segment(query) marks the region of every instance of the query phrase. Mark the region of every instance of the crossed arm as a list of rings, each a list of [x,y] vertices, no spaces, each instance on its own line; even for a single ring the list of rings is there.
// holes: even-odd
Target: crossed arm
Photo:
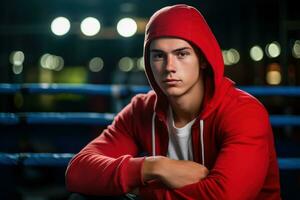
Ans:
[[[138,147],[130,135],[121,130],[129,130],[133,129],[132,127],[126,128],[131,123],[125,123],[125,118],[107,129],[102,134],[83,149],[78,155],[74,157],[70,163],[66,174],[67,186],[70,191],[80,192],[85,194],[102,195],[114,195],[126,193],[130,191],[136,187],[140,187],[140,193],[153,199],[160,197],[167,199],[178,198],[185,199],[197,197],[204,199],[250,199],[255,197],[261,189],[264,183],[269,166],[270,152],[272,148],[271,132],[266,114],[262,113],[262,117],[258,118],[256,113],[255,115],[248,111],[248,115],[239,115],[239,122],[223,129],[227,133],[223,140],[223,144],[214,165],[210,172],[203,166],[191,161],[173,160],[162,156],[142,158],[135,158],[138,152]],[[274,152],[271,157],[276,161]],[[252,125],[251,129],[248,128],[250,123]],[[149,183],[143,186],[142,182]],[[228,124],[225,119],[224,124]]]
[[[208,169],[204,166],[195,162],[191,161],[181,160],[174,160],[167,157],[161,156],[150,156],[152,157],[147,157],[144,161],[142,168],[142,176],[145,183],[149,181],[155,180],[160,182],[169,188],[179,188],[189,184],[195,183],[205,178],[209,173]]]

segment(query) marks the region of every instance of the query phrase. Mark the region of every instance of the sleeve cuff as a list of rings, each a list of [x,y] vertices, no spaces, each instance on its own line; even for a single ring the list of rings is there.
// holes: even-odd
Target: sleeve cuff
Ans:
[[[128,184],[129,188],[133,188],[137,187],[141,185],[144,185],[142,171],[142,166],[145,159],[145,157],[140,157],[136,158],[130,158],[128,162],[127,172]]]

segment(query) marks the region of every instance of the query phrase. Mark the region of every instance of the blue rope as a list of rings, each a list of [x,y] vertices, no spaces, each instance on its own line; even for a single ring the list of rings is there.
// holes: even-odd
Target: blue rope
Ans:
[[[0,93],[9,93],[24,92],[32,94],[52,94],[67,93],[76,94],[103,95],[107,95],[107,96],[111,95],[116,97],[128,95],[130,93],[130,89],[126,86],[122,85],[107,85],[85,84],[49,84],[45,83],[43,84],[34,83],[30,84],[0,84]],[[139,87],[137,88],[133,86],[133,90],[141,91],[141,92],[149,90],[149,87]]]
[[[13,154],[5,153],[0,153],[0,165],[12,166],[13,165],[35,166],[48,166],[50,167],[61,166],[63,167],[67,165],[72,157],[75,155],[71,153],[17,153]],[[300,168],[300,158],[278,158],[279,168],[282,170],[299,170]]]
[[[35,93],[33,94],[40,93],[52,94],[61,93],[83,94],[98,95],[103,95],[122,96],[128,94],[128,92],[125,86],[115,85],[106,85],[84,84],[25,84],[21,86],[26,89],[30,93]]]
[[[33,113],[27,112],[29,113],[0,113],[0,124],[5,124],[9,125],[18,124],[21,122],[20,118],[24,119],[21,121],[30,124],[76,124],[97,125],[107,125],[111,124],[114,118],[115,114],[111,113],[77,113],[79,112],[70,113],[64,112],[66,113],[42,112],[37,112]],[[274,126],[300,126],[300,116],[292,115],[271,115],[270,118],[271,124]]]
[[[0,84],[0,93],[15,93],[20,91],[20,85],[18,84],[8,84],[2,83],[4,84]]]
[[[114,114],[108,113],[21,113],[22,116],[25,116],[25,118],[28,124],[77,124],[96,125],[106,125],[110,124],[113,120],[114,118]]]
[[[10,125],[17,124],[20,122],[19,117],[19,116],[13,113],[0,113],[0,124],[6,124]]]
[[[14,93],[24,91],[31,93],[53,94],[60,93],[84,94],[97,95],[102,95],[123,96],[140,93],[147,93],[151,88],[148,86],[126,85],[111,85],[89,84],[45,84],[34,83],[30,84],[0,84],[0,93]],[[300,87],[292,86],[241,86],[239,88],[248,92],[253,95],[260,96],[268,96],[272,95],[285,96],[300,96]]]
[[[10,165],[8,166],[14,165],[35,166],[62,166],[66,166],[70,160],[74,155],[75,154],[67,153],[59,153],[61,154],[55,153],[18,153],[14,154],[4,153],[0,153],[0,165]]]
[[[297,170],[295,169],[299,170],[300,168],[300,158],[278,158],[278,162],[280,169],[287,170]]]
[[[292,115],[271,115],[270,118],[271,124],[274,126],[300,126],[300,116]]]
[[[270,96],[274,95],[281,96],[300,96],[300,87],[292,86],[241,86],[239,88],[253,95],[260,96]]]

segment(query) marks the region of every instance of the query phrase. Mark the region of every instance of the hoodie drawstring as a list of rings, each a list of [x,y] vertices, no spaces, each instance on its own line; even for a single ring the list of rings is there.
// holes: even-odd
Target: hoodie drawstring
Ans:
[[[202,159],[202,165],[205,166],[205,158],[204,154],[205,156],[204,147],[204,141],[203,137],[204,133],[204,120],[200,120],[200,141],[201,145]],[[152,156],[156,157],[156,151],[155,134],[155,118],[156,114],[154,111],[152,118]]]
[[[205,159],[204,154],[205,156],[204,151],[204,138],[203,140],[204,130],[203,132],[204,128],[204,121],[202,120],[200,120],[200,141],[201,145],[202,159],[202,165],[205,166]]]
[[[154,156],[156,156],[156,152],[155,148],[156,150],[155,137],[155,117],[156,113],[154,111],[152,118],[152,156],[156,157]]]

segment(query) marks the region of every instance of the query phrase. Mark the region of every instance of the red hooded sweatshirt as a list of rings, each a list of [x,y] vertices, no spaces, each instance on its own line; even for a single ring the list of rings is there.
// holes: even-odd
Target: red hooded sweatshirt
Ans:
[[[139,186],[142,199],[160,199],[243,200],[251,199],[274,200],[280,199],[279,171],[274,148],[273,136],[268,114],[262,104],[253,97],[245,92],[235,88],[233,82],[223,76],[224,67],[221,50],[214,36],[202,15],[195,8],[185,5],[177,5],[163,8],[155,13],[151,18],[146,28],[144,48],[144,54],[146,74],[153,91],[133,97],[131,101],[115,118],[112,124],[78,153],[70,162],[66,174],[66,184],[69,191],[93,195],[117,195],[126,193]],[[174,37],[183,39],[191,43],[203,53],[210,66],[212,73],[205,78],[205,94],[201,112],[192,127],[192,145],[194,161],[206,166],[210,172],[206,178],[198,182],[176,189],[170,189],[158,182],[154,182],[144,185],[141,171],[144,157],[138,157],[140,152],[144,152],[148,155],[167,155],[168,147],[167,116],[169,105],[166,97],[155,82],[149,63],[149,45],[153,39],[160,37]]]

